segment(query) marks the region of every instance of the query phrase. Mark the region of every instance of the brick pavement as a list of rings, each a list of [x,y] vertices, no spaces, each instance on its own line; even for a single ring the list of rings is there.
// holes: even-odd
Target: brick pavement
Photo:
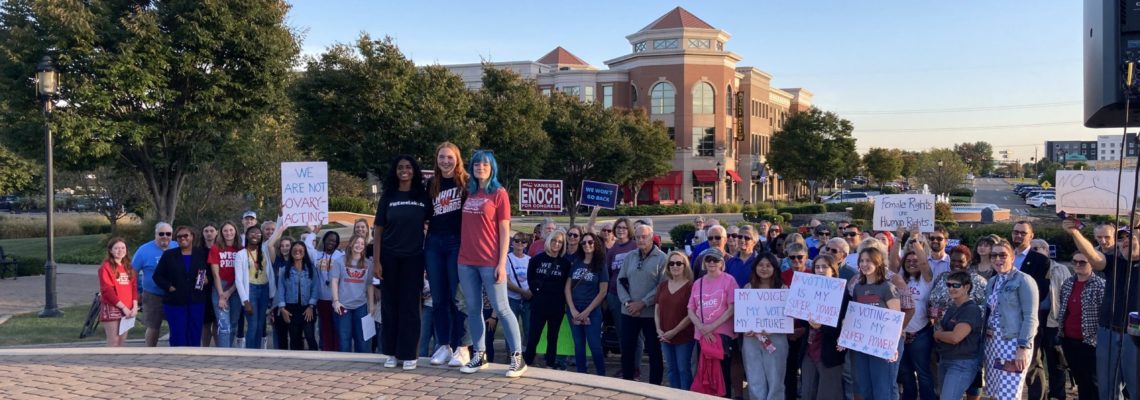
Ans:
[[[642,383],[532,367],[521,379],[504,378],[505,365],[497,364],[479,373],[470,375],[459,373],[457,369],[431,366],[423,358],[418,369],[411,371],[381,368],[379,356],[366,354],[183,348],[58,348],[54,349],[0,349],[0,399],[138,398],[295,399],[327,398],[348,399],[457,399],[480,398],[516,399],[614,399],[671,398],[698,399],[706,396]]]

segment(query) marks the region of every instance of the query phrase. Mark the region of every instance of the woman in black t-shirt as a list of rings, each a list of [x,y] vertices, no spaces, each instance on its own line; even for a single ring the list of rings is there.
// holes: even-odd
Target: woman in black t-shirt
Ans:
[[[467,196],[466,188],[470,177],[464,167],[459,148],[450,142],[444,142],[437,146],[433,175],[428,186],[428,195],[432,202],[433,214],[429,224],[424,253],[428,281],[432,291],[432,320],[438,347],[431,357],[431,365],[447,364],[453,367],[464,366],[469,360],[469,353],[466,347],[471,344],[469,337],[465,343],[460,343],[466,335],[466,314],[459,308],[456,294],[459,283],[458,274],[458,260],[462,205]]]
[[[558,229],[546,238],[544,251],[532,257],[529,262],[527,278],[530,289],[533,294],[531,301],[531,318],[528,335],[529,339],[523,357],[527,365],[533,364],[536,353],[540,335],[544,327],[547,329],[545,358],[548,365],[555,365],[556,350],[558,334],[565,314],[566,300],[564,293],[564,286],[571,269],[570,261],[563,256],[566,238],[566,231]]]
[[[944,313],[942,319],[935,324],[934,339],[936,343],[935,350],[940,356],[939,368],[942,384],[941,399],[960,399],[970,387],[980,369],[982,336],[984,324],[982,308],[969,296],[974,282],[970,273],[965,271],[957,271],[949,274],[945,280],[952,304]]]

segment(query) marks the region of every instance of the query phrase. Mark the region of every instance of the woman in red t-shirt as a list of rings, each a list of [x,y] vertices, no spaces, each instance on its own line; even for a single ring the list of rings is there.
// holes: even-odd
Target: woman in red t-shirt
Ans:
[[[131,265],[125,242],[122,238],[114,238],[108,244],[106,257],[99,269],[100,296],[101,300],[100,321],[104,327],[108,347],[122,347],[125,343],[129,332],[119,333],[120,321],[124,318],[134,318],[139,310],[137,290],[137,276]]]
[[[238,323],[242,309],[240,298],[236,295],[234,257],[242,248],[236,225],[230,222],[224,222],[221,227],[221,240],[210,249],[207,260],[212,270],[214,290],[210,292],[212,303],[217,319],[217,346],[225,348],[233,347],[234,338],[238,328]]]

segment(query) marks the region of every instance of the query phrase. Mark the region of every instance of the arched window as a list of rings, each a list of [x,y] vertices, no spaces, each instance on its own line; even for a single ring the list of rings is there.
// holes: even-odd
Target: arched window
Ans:
[[[733,111],[734,101],[733,94],[733,90],[730,84],[727,88],[725,96],[725,105],[726,115],[730,117],[734,116]]]
[[[693,89],[692,95],[693,99],[693,114],[714,114],[715,98],[715,92],[711,85],[706,82],[699,82]]]
[[[651,114],[668,114],[674,112],[676,94],[673,85],[667,82],[659,82],[650,90],[650,102],[651,100],[650,111]]]

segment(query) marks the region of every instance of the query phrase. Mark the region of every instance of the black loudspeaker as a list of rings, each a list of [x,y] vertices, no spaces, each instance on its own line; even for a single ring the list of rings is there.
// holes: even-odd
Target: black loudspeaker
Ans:
[[[1132,101],[1128,126],[1140,126],[1140,89],[1140,51],[1140,0],[1084,0],[1083,54],[1084,58],[1084,125],[1090,128],[1124,127],[1125,99],[1128,95]],[[1129,61],[1134,62],[1132,88],[1125,87]]]

